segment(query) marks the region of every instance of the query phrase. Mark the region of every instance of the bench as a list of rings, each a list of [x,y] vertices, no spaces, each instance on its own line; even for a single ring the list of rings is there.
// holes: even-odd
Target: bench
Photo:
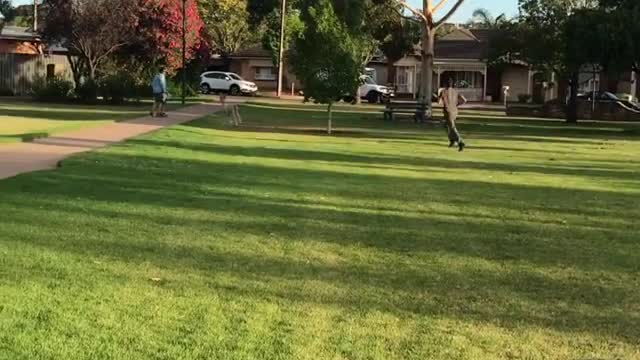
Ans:
[[[384,111],[384,117],[385,121],[395,121],[395,115],[398,114],[413,115],[415,123],[426,121],[426,104],[416,102],[408,101],[402,102],[387,102]]]

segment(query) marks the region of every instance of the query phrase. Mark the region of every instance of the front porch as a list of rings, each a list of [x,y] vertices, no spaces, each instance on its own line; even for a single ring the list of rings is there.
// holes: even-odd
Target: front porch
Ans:
[[[487,67],[485,63],[469,61],[465,62],[456,61],[436,60],[434,65],[433,88],[439,90],[446,86],[448,79],[453,79],[455,88],[469,101],[477,102],[490,101],[487,95]],[[421,74],[421,63],[412,59],[404,59],[395,64],[396,70],[395,84],[397,94],[414,98],[418,97]]]

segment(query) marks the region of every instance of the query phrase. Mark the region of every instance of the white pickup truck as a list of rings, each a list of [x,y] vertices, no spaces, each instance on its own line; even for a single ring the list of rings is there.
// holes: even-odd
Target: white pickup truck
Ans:
[[[361,85],[358,90],[358,94],[360,95],[361,99],[366,100],[370,103],[381,103],[386,100],[395,96],[393,89],[388,87],[377,84],[371,75],[362,75],[360,78]],[[353,95],[346,95],[342,97],[343,101],[351,103],[355,103],[355,94]]]
[[[360,79],[362,84],[359,89],[359,93],[362,99],[366,99],[370,103],[379,103],[388,98],[394,97],[394,90],[391,88],[377,84],[373,78],[369,75],[364,75],[360,77]]]

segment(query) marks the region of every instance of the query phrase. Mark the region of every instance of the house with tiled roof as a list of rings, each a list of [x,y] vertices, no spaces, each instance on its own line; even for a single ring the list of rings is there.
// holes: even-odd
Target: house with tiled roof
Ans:
[[[70,66],[66,55],[67,50],[57,46],[47,46],[43,41],[38,33],[29,28],[12,26],[0,26],[0,93],[22,95],[27,94],[31,89],[34,81],[39,78],[58,76],[70,76]]]
[[[488,62],[491,30],[457,28],[451,32],[437,39],[435,45],[435,51],[433,85],[435,89],[444,87],[449,79],[453,79],[455,85],[464,96],[471,101],[504,101],[503,86],[509,86],[508,101],[517,101],[518,95],[525,94],[532,96],[535,90],[539,91],[539,97],[548,98],[551,94],[545,94],[542,88],[537,89],[534,85],[534,75],[525,64],[514,64],[497,69],[490,66]],[[379,81],[392,81],[399,94],[403,94],[413,97],[417,97],[421,73],[422,58],[420,46],[415,46],[413,53],[393,64],[395,76],[392,80],[387,77],[390,65],[383,61],[371,65],[376,69]]]
[[[247,80],[255,82],[260,89],[267,90],[274,90],[277,86],[277,69],[275,66],[270,52],[264,49],[262,45],[256,44],[242,49],[232,55],[229,70],[240,75]],[[283,83],[289,91],[293,90],[300,89],[300,83],[290,69],[285,66],[285,70],[283,74]]]
[[[437,40],[435,45],[434,78],[434,88],[443,87],[448,79],[452,78],[459,91],[471,101],[503,101],[503,86],[509,86],[508,101],[517,101],[520,94],[532,95],[537,94],[541,101],[553,96],[545,89],[543,84],[525,64],[514,64],[497,69],[491,67],[488,63],[488,53],[492,30],[455,28],[455,30]],[[383,56],[374,56],[368,67],[374,69],[375,78],[378,83],[394,86],[398,95],[406,97],[417,97],[421,68],[421,49],[417,45],[412,53],[394,64],[389,64]],[[230,71],[236,72],[246,79],[256,82],[261,89],[276,89],[277,71],[270,54],[258,44],[239,51],[231,57]],[[284,87],[299,87],[294,75],[289,71],[285,71]],[[390,69],[394,75],[389,77]]]

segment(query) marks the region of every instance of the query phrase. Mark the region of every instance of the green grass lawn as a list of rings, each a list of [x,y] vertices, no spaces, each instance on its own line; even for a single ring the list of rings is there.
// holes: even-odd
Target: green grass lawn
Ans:
[[[0,144],[11,142],[27,141],[39,137],[44,137],[59,133],[88,127],[97,126],[116,121],[121,121],[148,115],[152,103],[148,102],[123,106],[100,106],[65,104],[50,104],[20,101],[5,101],[0,101]],[[169,104],[169,109],[175,109],[180,107],[177,103]],[[190,103],[204,101],[199,99],[190,99]]]
[[[321,135],[325,117],[321,111],[285,110],[272,106],[243,106],[244,127],[232,129],[222,115],[216,115],[65,161],[61,169],[20,176],[0,183],[0,359],[564,359],[639,359],[640,351],[640,139],[636,131],[640,124],[586,123],[576,127],[548,121],[469,118],[459,125],[470,146],[463,154],[448,148],[444,129],[421,127],[408,122],[384,124],[379,114],[345,112],[335,114],[336,136]]]

